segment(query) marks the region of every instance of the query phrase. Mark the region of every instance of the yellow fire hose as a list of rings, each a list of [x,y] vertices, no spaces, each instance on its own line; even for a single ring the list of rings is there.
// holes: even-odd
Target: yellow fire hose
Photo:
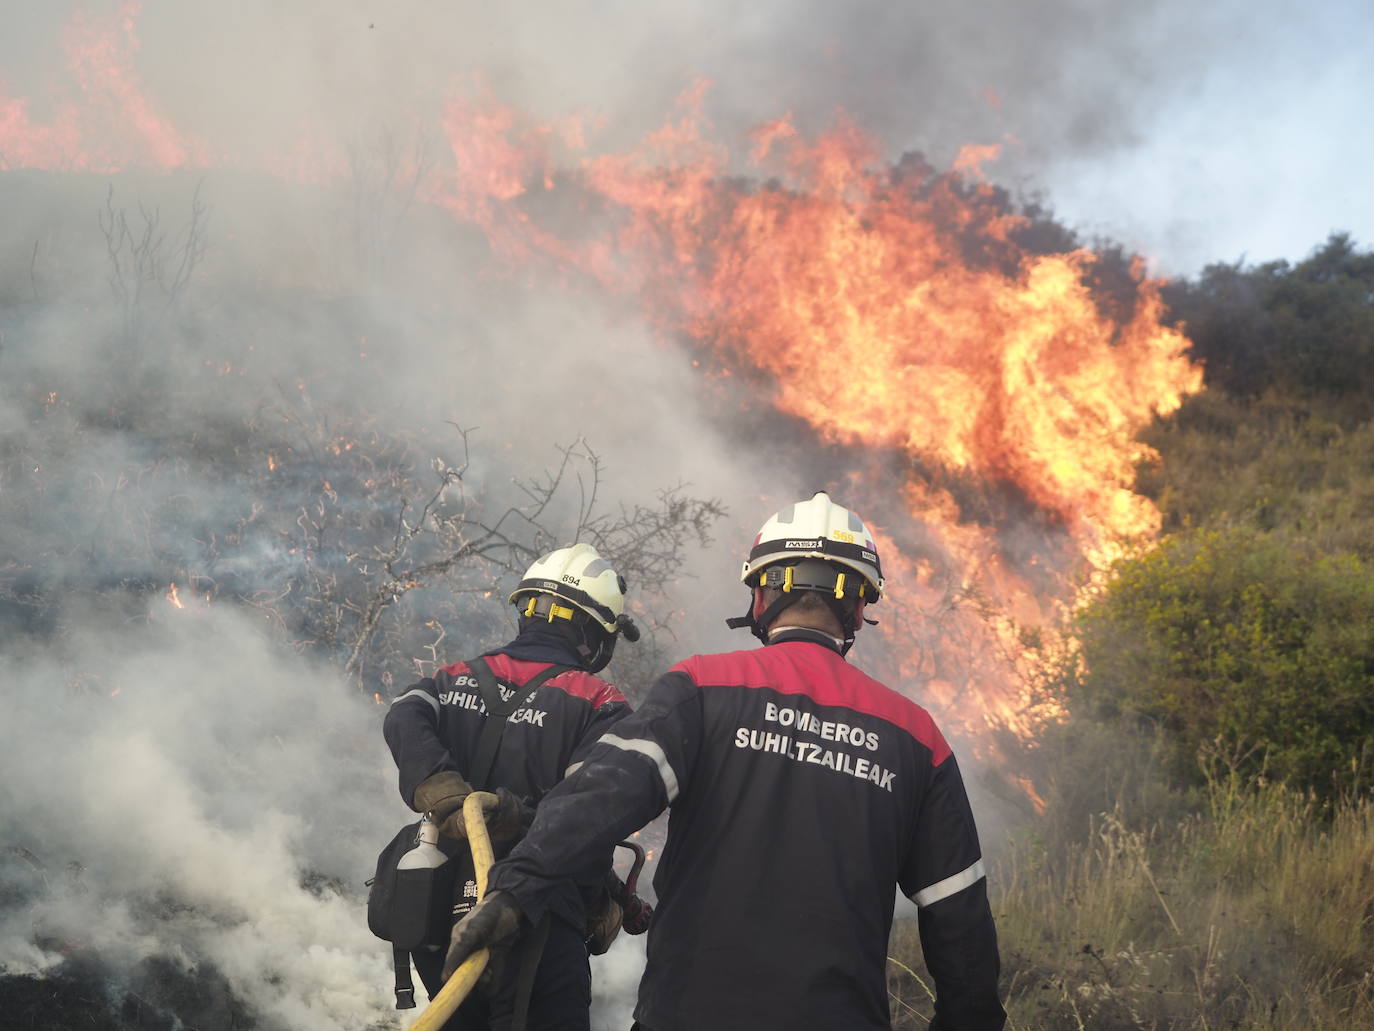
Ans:
[[[410,1027],[408,1031],[438,1031],[464,1000],[475,985],[486,966],[490,952],[483,948],[466,959]],[[499,800],[494,793],[477,791],[468,795],[463,808],[465,827],[474,865],[477,888],[477,902],[484,897],[487,885],[488,873],[494,857],[482,809],[495,806]]]

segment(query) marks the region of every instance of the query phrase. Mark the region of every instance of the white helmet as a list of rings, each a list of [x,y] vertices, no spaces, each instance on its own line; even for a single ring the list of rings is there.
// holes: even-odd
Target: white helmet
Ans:
[[[783,611],[807,592],[819,592],[845,633],[840,652],[848,653],[866,604],[879,601],[884,583],[873,537],[857,514],[831,502],[826,492],[818,492],[809,500],[796,503],[777,512],[764,523],[743,566],[741,580],[754,589],[751,607],[745,615],[726,620],[730,628],[749,628],[761,641],[769,641],[769,630]],[[765,588],[774,588],[781,592],[771,603],[765,603]]]
[[[832,502],[825,492],[817,492],[811,499],[790,505],[776,513],[764,523],[743,566],[741,580],[751,586],[766,586],[766,567],[779,563],[795,564],[799,559],[812,558],[843,566],[859,574],[861,580],[855,585],[859,596],[869,603],[879,601],[884,584],[874,538],[857,514]],[[845,572],[841,572],[835,595],[846,594]]]
[[[551,622],[557,618],[572,620],[574,610],[557,603],[561,600],[584,613],[604,631],[613,635],[622,629],[632,642],[640,635],[632,620],[623,612],[627,586],[625,580],[590,544],[578,543],[543,555],[530,566],[508,600],[514,604],[527,597],[529,602],[521,607],[521,614],[526,616],[543,615]]]

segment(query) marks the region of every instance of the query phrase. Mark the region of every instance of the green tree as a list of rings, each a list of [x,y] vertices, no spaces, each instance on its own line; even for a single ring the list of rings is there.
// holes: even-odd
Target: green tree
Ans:
[[[1374,252],[1358,250],[1347,234],[1337,233],[1296,266],[1282,260],[1249,267],[1239,264],[1212,264],[1195,280],[1176,284],[1165,295],[1174,316],[1182,322],[1194,344],[1194,354],[1206,364],[1208,386],[1247,398],[1275,389],[1331,399],[1340,398],[1351,419],[1360,422],[1374,414]]]

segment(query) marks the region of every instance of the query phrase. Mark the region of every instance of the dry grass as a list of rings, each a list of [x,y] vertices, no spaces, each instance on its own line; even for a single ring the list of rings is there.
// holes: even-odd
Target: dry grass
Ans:
[[[1374,1027],[1374,798],[1367,796],[1328,803],[1276,783],[1248,783],[1226,775],[1212,778],[1199,806],[1181,818],[1147,820],[1119,805],[1086,818],[1081,833],[1049,842],[1035,832],[1021,833],[996,861],[990,883],[1003,956],[1003,985],[1011,1030],[1105,1029],[1323,1031]],[[895,1028],[927,1027],[932,1001],[913,922],[903,922],[894,930],[889,971]]]

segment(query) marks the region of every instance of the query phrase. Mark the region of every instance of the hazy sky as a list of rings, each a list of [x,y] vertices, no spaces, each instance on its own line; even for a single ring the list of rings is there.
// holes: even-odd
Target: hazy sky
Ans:
[[[1158,272],[1189,274],[1207,262],[1301,257],[1333,230],[1346,229],[1365,247],[1374,242],[1374,200],[1367,186],[1374,145],[1367,108],[1374,90],[1374,7],[1361,0],[1148,0],[1144,3],[1115,0],[756,0],[751,4],[610,0],[508,5],[485,2],[304,0],[286,6],[257,0],[225,5],[183,0],[48,2],[3,0],[6,31],[0,38],[0,97],[30,97],[29,117],[38,122],[75,83],[62,55],[73,11],[89,25],[132,20],[135,34],[134,75],[160,114],[220,155],[252,148],[286,152],[311,137],[353,138],[371,125],[439,111],[444,95],[482,82],[498,97],[547,117],[576,113],[603,120],[595,140],[621,146],[668,117],[672,99],[703,75],[713,82],[707,111],[728,143],[747,127],[789,112],[805,127],[822,128],[841,108],[879,135],[892,154],[915,148],[944,164],[962,143],[1002,143],[1004,156],[986,172],[1005,186],[1036,193],[1075,228],[1111,236],[1155,259]]]
[[[1194,49],[1186,20],[1178,20],[1180,52],[1171,58],[1169,39],[1160,40],[1161,68],[1177,63],[1178,80],[1153,111],[1147,103],[1136,108],[1132,139],[1109,151],[1052,159],[1028,176],[1042,185],[1054,207],[1075,225],[1107,232],[1156,258],[1164,270],[1186,274],[1211,261],[1299,259],[1331,231],[1349,231],[1363,248],[1374,246],[1374,198],[1368,169],[1374,164],[1374,124],[1369,113],[1374,94],[1374,6],[1354,0],[1325,0],[1304,4],[1271,1],[1258,4],[1208,3],[1196,4],[1200,35],[1214,44]]]

